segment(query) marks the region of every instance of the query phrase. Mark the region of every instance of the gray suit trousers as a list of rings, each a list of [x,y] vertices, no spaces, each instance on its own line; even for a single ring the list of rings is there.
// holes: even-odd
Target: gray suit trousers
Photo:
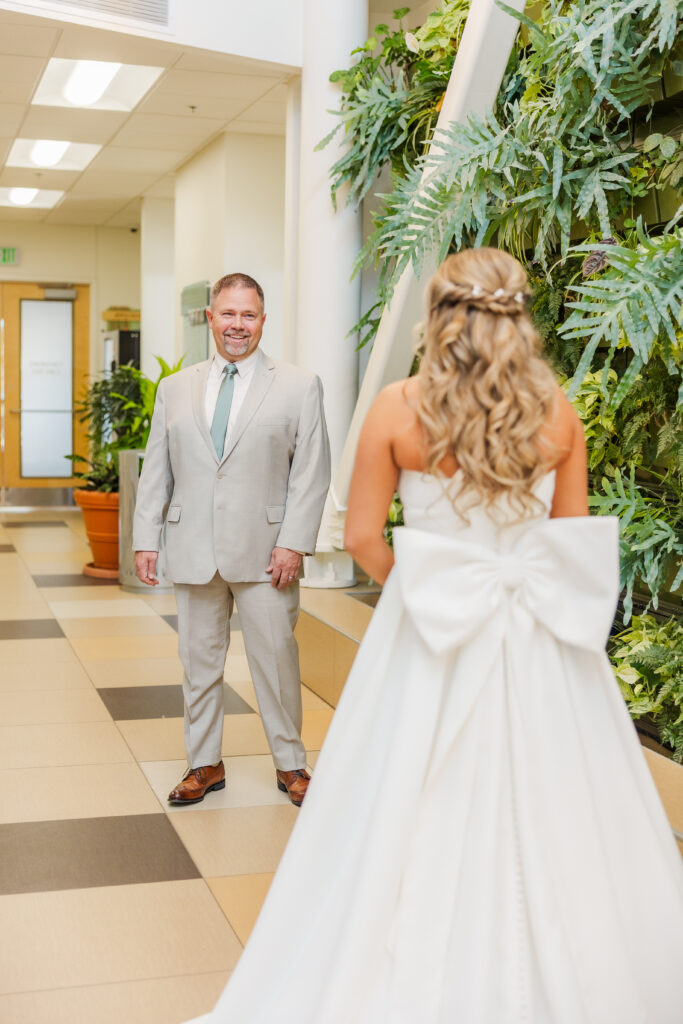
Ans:
[[[217,573],[208,584],[174,584],[178,613],[179,655],[184,668],[185,740],[189,768],[217,763],[222,758],[223,710],[223,674],[230,637],[230,617],[235,603],[240,617],[246,653],[263,724],[276,767],[284,771],[306,767],[306,754],[301,740],[302,706],[298,648],[293,633],[299,610],[299,582],[277,591],[269,582],[228,583]]]

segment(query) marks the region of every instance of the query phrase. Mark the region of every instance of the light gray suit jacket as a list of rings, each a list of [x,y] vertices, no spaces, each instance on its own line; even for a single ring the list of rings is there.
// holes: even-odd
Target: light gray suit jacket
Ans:
[[[290,364],[273,360],[259,350],[260,357],[221,460],[216,454],[206,420],[204,398],[211,359],[164,378],[159,387],[137,495],[133,536],[134,550],[159,550],[165,526],[165,574],[173,583],[208,583],[217,571],[229,582],[257,582],[271,579],[265,571],[275,545],[311,554],[315,545],[330,480],[330,452],[324,416],[321,379]]]

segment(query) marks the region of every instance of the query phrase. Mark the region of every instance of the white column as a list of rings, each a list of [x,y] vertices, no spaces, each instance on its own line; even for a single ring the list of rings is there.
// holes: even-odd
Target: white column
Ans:
[[[154,380],[159,375],[159,364],[154,357],[158,355],[171,365],[175,360],[176,299],[174,275],[174,201],[170,199],[154,198],[143,198],[141,221],[141,369]]]
[[[355,347],[348,333],[360,316],[360,281],[350,282],[351,266],[362,244],[360,211],[344,205],[344,194],[338,197],[339,208],[335,213],[330,194],[330,168],[342,152],[340,136],[322,151],[315,152],[315,147],[339,121],[328,110],[339,108],[341,99],[340,87],[329,82],[331,71],[348,66],[351,52],[367,37],[367,0],[346,0],[343,4],[329,0],[304,0],[304,51],[301,92],[301,125],[297,313],[297,362],[319,374],[325,387],[327,416],[334,465],[339,459],[356,399],[357,379]]]
[[[344,206],[345,195],[338,194],[338,211],[334,210],[330,194],[330,168],[341,153],[341,135],[323,150],[315,153],[315,146],[338,122],[328,111],[340,108],[340,88],[328,81],[332,71],[349,66],[350,53],[367,38],[368,16],[367,0],[345,0],[344,4],[329,0],[304,0],[303,63],[301,94],[301,121],[296,362],[319,375],[324,383],[326,413],[334,468],[340,459],[357,396],[357,357],[353,338],[346,336],[360,317],[360,280],[350,281],[351,267],[362,244],[361,211]],[[333,545],[323,529],[318,543],[319,552],[331,552],[306,560],[306,584],[313,586],[344,586],[354,583],[352,559],[345,553],[333,553]]]
[[[283,348],[283,356],[285,360],[295,362],[297,357],[296,337],[297,333],[297,303],[300,163],[301,139],[301,77],[297,76],[289,81],[287,88],[285,167],[284,251]]]

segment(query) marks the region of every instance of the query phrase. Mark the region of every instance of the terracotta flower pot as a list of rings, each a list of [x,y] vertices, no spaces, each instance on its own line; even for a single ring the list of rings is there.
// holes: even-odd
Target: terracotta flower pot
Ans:
[[[83,570],[85,575],[114,579],[118,579],[119,553],[119,492],[101,492],[82,489],[77,489],[73,492],[75,501],[82,510],[86,531],[93,556],[93,562],[86,565]]]

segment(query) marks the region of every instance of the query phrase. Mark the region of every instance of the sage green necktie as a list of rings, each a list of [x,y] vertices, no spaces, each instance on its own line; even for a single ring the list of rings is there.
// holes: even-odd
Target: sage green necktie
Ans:
[[[238,367],[233,363],[227,363],[224,369],[213,418],[210,432],[218,457],[222,458],[234,389],[234,379]]]

